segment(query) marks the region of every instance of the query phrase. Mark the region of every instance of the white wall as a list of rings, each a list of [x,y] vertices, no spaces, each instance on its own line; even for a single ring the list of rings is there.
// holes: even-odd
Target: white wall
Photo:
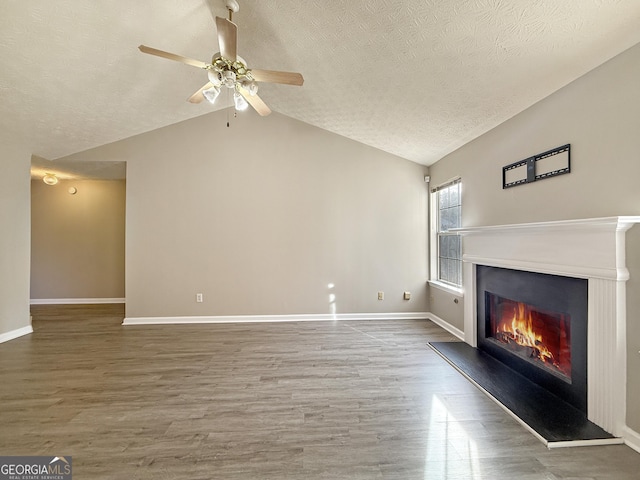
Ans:
[[[70,157],[74,160],[127,160],[126,317],[311,314],[380,312],[423,312],[428,310],[426,281],[427,263],[427,192],[424,167],[277,114],[262,119],[252,112],[241,114],[226,128],[226,112],[217,112]],[[204,293],[204,303],[195,303],[195,293]],[[411,301],[401,299],[404,290],[412,291]],[[377,301],[377,291],[385,291],[385,301]]]
[[[640,134],[640,89],[637,82],[640,77],[640,45],[637,45],[491,131],[442,159],[429,169],[433,186],[460,174],[463,184],[463,226],[473,226],[625,215],[640,215]],[[640,258],[635,250],[627,257],[632,280],[627,284],[628,310],[628,377],[627,424],[640,433],[640,354],[640,330],[637,326],[640,315],[640,299],[636,288],[640,274]],[[568,143],[571,143],[571,173],[504,190],[502,186],[502,166]],[[431,311],[453,313],[443,302],[451,302],[452,296],[435,295]],[[639,248],[640,226],[635,226],[629,233],[630,240],[628,248]],[[444,319],[458,328],[463,329],[462,310]]]
[[[2,185],[0,189],[0,336],[12,336],[12,332],[30,327],[29,304],[30,227],[29,217],[30,191],[30,154],[27,149],[3,144],[0,148],[0,161],[2,165]]]
[[[31,190],[31,299],[76,299],[121,298],[125,297],[125,194],[126,182],[122,180],[61,180],[51,187],[40,180],[33,180]],[[73,196],[68,193],[69,186],[78,190]]]

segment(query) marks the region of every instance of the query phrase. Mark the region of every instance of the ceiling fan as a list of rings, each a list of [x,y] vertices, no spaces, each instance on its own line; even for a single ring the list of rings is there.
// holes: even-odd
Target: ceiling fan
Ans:
[[[216,23],[219,47],[220,51],[214,54],[210,63],[204,62],[142,45],[138,47],[141,52],[165,58],[206,70],[209,81],[187,100],[192,103],[199,103],[205,99],[213,104],[223,88],[233,89],[234,103],[236,110],[244,110],[250,105],[262,116],[270,115],[271,110],[257,94],[258,88],[257,82],[274,83],[301,86],[304,80],[300,73],[255,69],[249,69],[245,60],[237,54],[237,25],[232,22],[232,15],[240,9],[236,0],[224,0],[229,13],[229,18],[216,17]]]

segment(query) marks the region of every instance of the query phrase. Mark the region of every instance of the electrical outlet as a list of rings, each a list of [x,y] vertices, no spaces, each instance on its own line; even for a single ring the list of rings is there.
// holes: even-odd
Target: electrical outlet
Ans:
[[[409,291],[405,291],[403,296],[404,300],[410,300],[411,298],[411,293]]]
[[[384,293],[383,291],[379,291],[378,294],[378,300],[384,300]]]
[[[201,293],[197,293],[196,296],[196,302],[198,303],[202,303],[203,301],[203,294]]]

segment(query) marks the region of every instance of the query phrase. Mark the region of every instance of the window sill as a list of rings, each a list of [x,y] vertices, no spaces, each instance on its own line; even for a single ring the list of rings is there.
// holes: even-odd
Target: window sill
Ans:
[[[456,287],[446,284],[442,282],[429,280],[428,283],[430,287],[433,287],[448,293],[455,295],[456,297],[463,298],[464,294],[464,290],[462,288]]]

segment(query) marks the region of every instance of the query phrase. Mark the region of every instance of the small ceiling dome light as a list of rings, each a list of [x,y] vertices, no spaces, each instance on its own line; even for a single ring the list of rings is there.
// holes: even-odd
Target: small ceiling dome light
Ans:
[[[75,195],[77,192],[77,188],[75,187],[71,187],[68,189],[68,193],[71,195]]]
[[[235,109],[239,111],[243,111],[247,109],[248,108],[248,104],[247,102],[241,94],[235,91],[234,96],[234,101]]]
[[[214,86],[210,88],[202,91],[202,94],[208,102],[209,101],[213,105],[217,98],[220,93],[220,89],[218,86]]]
[[[48,185],[55,185],[58,183],[58,179],[55,174],[48,173],[46,174],[45,174],[43,178],[43,182]]]

